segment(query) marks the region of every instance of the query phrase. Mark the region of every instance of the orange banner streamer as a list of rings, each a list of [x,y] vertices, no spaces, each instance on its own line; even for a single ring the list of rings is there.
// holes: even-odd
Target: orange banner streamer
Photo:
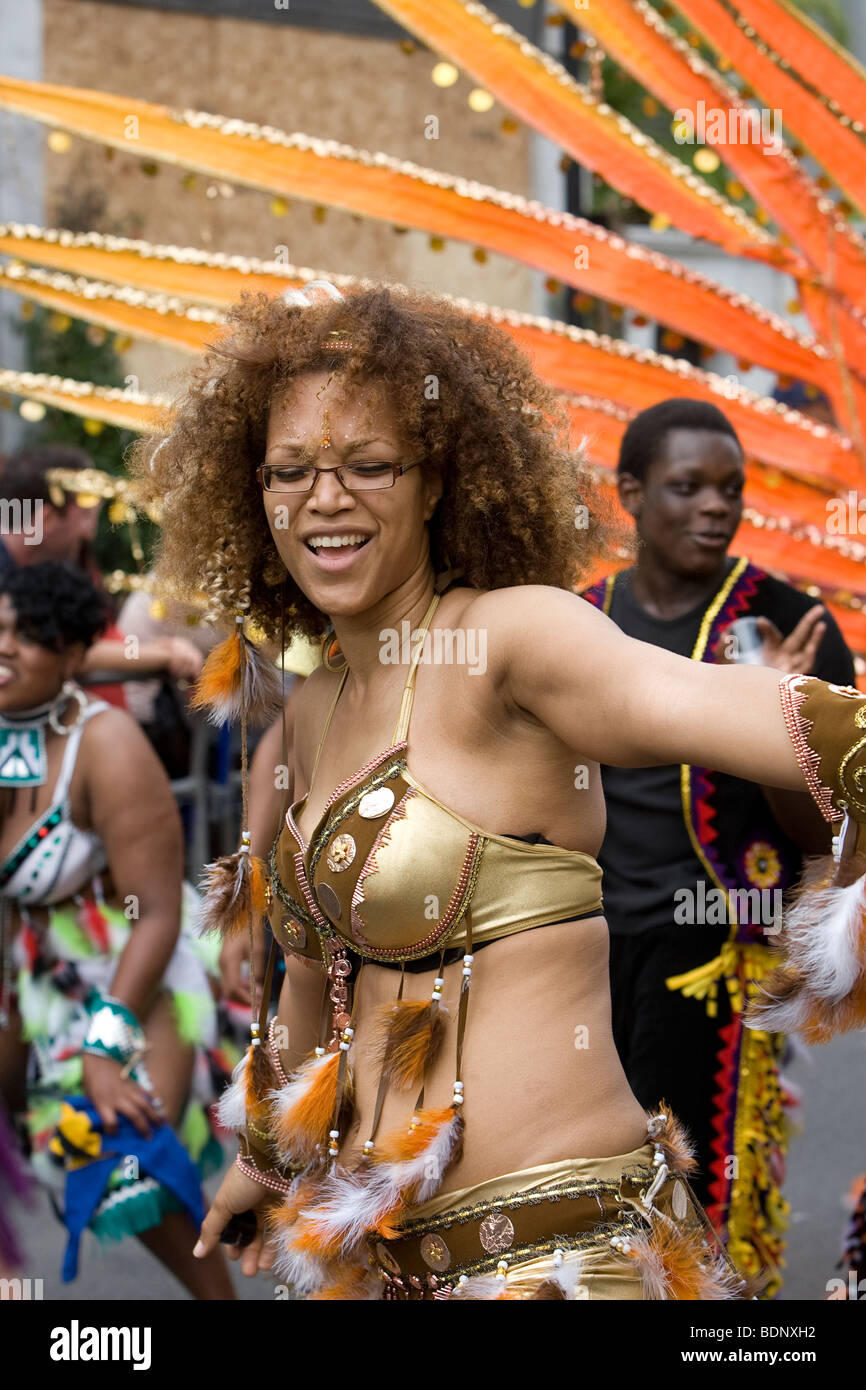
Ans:
[[[672,111],[722,110],[735,134],[741,133],[741,111],[751,110],[734,89],[681,38],[646,0],[604,0],[603,4],[584,5],[577,0],[554,0],[560,10],[582,29],[594,34],[604,49]],[[828,256],[828,231],[831,215],[820,191],[779,138],[779,147],[756,126],[749,140],[735,139],[719,150],[721,158],[769,213],[819,274],[826,274],[831,265]],[[866,303],[866,248],[845,223],[838,239],[838,266],[834,260],[831,267],[853,300]],[[800,279],[802,270],[793,271]]]
[[[695,236],[715,242],[733,254],[768,259],[782,250],[756,222],[619,114],[600,102],[553,58],[539,50],[481,4],[449,0],[373,0],[376,5],[429,46],[461,66],[509,108],[587,167],[603,175],[606,181],[647,209],[667,215],[675,225]]]
[[[775,52],[804,76],[811,86],[821,92],[831,94],[839,107],[852,119],[863,120],[866,109],[866,69],[824,29],[788,0],[737,0],[737,7],[744,20],[757,29]]]
[[[220,335],[214,325],[189,320],[180,309],[174,311],[143,306],[131,306],[112,298],[101,298],[43,285],[25,275],[4,273],[0,269],[0,289],[12,291],[53,310],[80,318],[115,332],[127,333],[153,341],[160,342],[189,353],[199,354]],[[62,277],[72,282],[72,277]]]
[[[601,394],[630,410],[641,409],[671,395],[689,395],[710,401],[722,407],[739,431],[746,451],[770,465],[828,486],[856,486],[860,466],[845,437],[711,373],[704,372],[681,361],[567,325],[465,301],[456,301],[466,312],[495,322],[527,352],[537,372],[559,389],[581,393],[591,381],[594,394]],[[203,325],[183,315],[201,312],[176,298],[155,295],[135,308],[111,298],[112,286],[60,275],[67,287],[51,289],[28,280],[28,273],[12,267],[15,273],[0,277],[5,286],[63,311],[116,330],[130,332],[191,352],[200,351],[221,332],[221,317],[216,309],[209,310],[210,323]],[[187,267],[191,279],[195,269]]]
[[[479,244],[533,266],[563,282],[633,308],[686,334],[786,375],[812,380],[816,349],[777,315],[664,257],[635,246],[591,223],[479,184],[326,141],[314,140],[201,113],[173,113],[162,107],[104,94],[0,78],[0,106],[126,150],[257,187]],[[128,141],[123,134],[130,119],[138,120],[138,140]]]
[[[117,388],[107,388],[62,377],[0,369],[0,392],[40,402],[78,416],[142,433],[158,433],[165,428],[170,415],[170,402]]]
[[[677,0],[678,9],[702,31],[710,43],[732,62],[743,78],[760,94],[768,106],[783,113],[785,126],[805,145],[854,204],[866,211],[866,147],[854,132],[845,126],[814,96],[759,49],[740,27],[719,0]]]
[[[729,140],[720,152],[725,162],[807,258],[814,274],[796,270],[806,310],[821,341],[830,342],[828,291],[813,281],[816,274],[828,284],[844,287],[844,294],[833,293],[839,334],[849,362],[862,361],[866,346],[866,325],[851,304],[866,305],[866,247],[837,213],[784,144],[777,130],[778,149],[757,123],[745,128],[751,138]],[[555,0],[560,10],[597,38],[605,50],[672,111],[689,111],[697,129],[697,115],[720,111],[736,137],[741,132],[742,111],[750,110],[735,91],[677,34],[645,0],[605,0],[604,5],[581,5],[578,0]],[[861,411],[856,421],[837,374],[828,389],[838,420],[849,430],[866,430],[866,415]]]

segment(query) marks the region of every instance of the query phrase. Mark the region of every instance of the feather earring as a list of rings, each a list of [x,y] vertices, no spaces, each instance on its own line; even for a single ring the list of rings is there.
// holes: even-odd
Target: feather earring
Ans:
[[[251,1041],[242,1065],[235,1069],[230,1090],[220,1106],[220,1116],[235,1122],[242,1113],[242,1125],[251,1124],[261,1131],[267,1123],[268,1096],[276,1081],[270,1055],[260,1035],[266,1021],[273,957],[271,953],[259,1009],[255,999],[254,938],[268,904],[267,877],[264,861],[252,854],[249,824],[249,788],[248,721],[269,719],[282,705],[282,681],[274,665],[266,662],[244,634],[244,624],[250,605],[248,579],[244,582],[239,594],[229,585],[234,550],[223,540],[209,567],[209,621],[216,621],[233,598],[235,631],[212,651],[205,664],[191,704],[194,709],[205,709],[212,722],[240,721],[242,810],[241,845],[235,854],[224,856],[207,865],[203,882],[202,922],[204,931],[219,931],[225,939],[247,929],[249,933],[252,1004]]]
[[[282,694],[280,676],[275,666],[256,648],[243,631],[245,615],[240,606],[235,618],[235,631],[209,653],[197,682],[190,704],[192,709],[203,711],[211,722],[217,725],[240,720],[244,711],[249,722],[263,724],[271,722],[281,710]]]

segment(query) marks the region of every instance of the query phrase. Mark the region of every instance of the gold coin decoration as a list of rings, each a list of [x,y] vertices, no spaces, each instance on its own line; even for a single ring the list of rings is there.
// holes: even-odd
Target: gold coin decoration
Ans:
[[[356,845],[353,837],[346,833],[335,836],[328,848],[326,858],[329,869],[335,873],[343,872],[352,864],[356,853]]]
[[[292,946],[299,948],[303,948],[306,943],[306,929],[303,924],[289,917],[284,917],[281,923],[281,928],[284,939]]]
[[[376,1254],[381,1265],[385,1270],[393,1276],[398,1276],[401,1272],[399,1265],[383,1241],[376,1244]]]
[[[325,882],[317,886],[316,893],[320,904],[328,916],[333,919],[339,920],[341,916],[341,904],[338,896],[332,887]]]
[[[514,1228],[512,1222],[504,1213],[494,1212],[487,1216],[482,1222],[479,1228],[479,1237],[482,1245],[488,1253],[497,1253],[510,1249],[514,1239]]]
[[[437,1272],[446,1272],[451,1264],[451,1252],[441,1236],[428,1233],[422,1239],[419,1247],[421,1256],[429,1268]]]

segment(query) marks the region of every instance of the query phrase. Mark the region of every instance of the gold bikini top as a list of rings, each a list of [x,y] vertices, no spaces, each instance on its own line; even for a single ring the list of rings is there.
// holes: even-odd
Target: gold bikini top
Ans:
[[[417,959],[466,942],[466,916],[471,906],[471,940],[477,945],[538,926],[602,911],[601,868],[591,854],[489,833],[444,805],[414,777],[407,766],[407,737],[418,663],[425,649],[425,636],[441,596],[435,594],[420,625],[391,745],[333,790],[307,845],[295,821],[310,793],[289,808],[269,858],[273,896],[269,917],[275,938],[285,950],[327,962],[336,946],[368,959],[392,962]],[[347,667],[336,692],[318,744],[310,784],[311,790],[327,733],[348,673]]]

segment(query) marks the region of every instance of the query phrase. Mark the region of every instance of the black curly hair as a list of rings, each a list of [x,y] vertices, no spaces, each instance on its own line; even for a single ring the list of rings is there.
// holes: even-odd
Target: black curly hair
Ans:
[[[626,473],[644,482],[649,468],[661,458],[668,434],[677,429],[704,431],[727,434],[743,452],[742,445],[734,427],[721,410],[712,403],[693,398],[668,398],[643,410],[633,418],[623,436],[620,447],[617,469],[619,475]]]
[[[108,624],[110,617],[107,600],[83,571],[67,563],[41,562],[33,565],[14,568],[0,583],[0,595],[7,595],[16,613],[16,629],[20,636],[60,655],[78,642],[88,649]]]

